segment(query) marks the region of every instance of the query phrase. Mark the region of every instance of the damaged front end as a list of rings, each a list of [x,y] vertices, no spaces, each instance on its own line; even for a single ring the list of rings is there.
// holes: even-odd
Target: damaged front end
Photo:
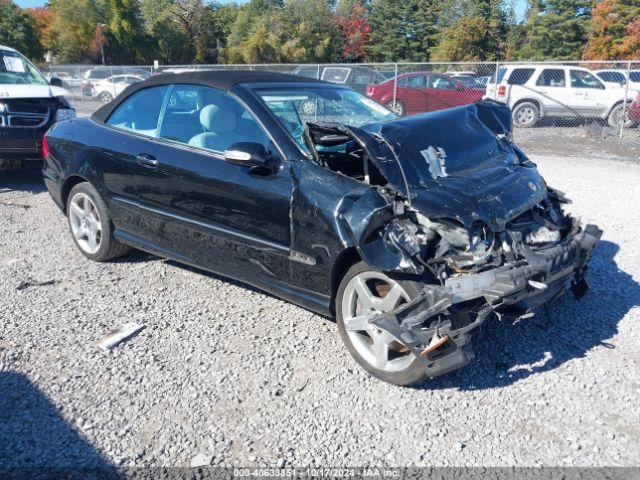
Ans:
[[[345,245],[355,245],[362,259],[372,267],[385,272],[412,275],[424,284],[423,290],[416,298],[387,313],[370,316],[369,322],[392,337],[420,360],[428,376],[434,377],[467,364],[474,356],[469,343],[473,332],[491,316],[513,319],[529,317],[538,306],[553,302],[570,288],[579,299],[588,289],[585,277],[589,260],[602,232],[594,225],[582,226],[562,208],[568,201],[562,193],[547,187],[534,165],[511,141],[511,121],[509,109],[493,102],[482,102],[469,106],[396,120],[360,129],[342,125],[309,125],[305,133],[306,141],[314,159],[319,165],[369,184],[371,188],[363,195],[345,196],[336,213]]]

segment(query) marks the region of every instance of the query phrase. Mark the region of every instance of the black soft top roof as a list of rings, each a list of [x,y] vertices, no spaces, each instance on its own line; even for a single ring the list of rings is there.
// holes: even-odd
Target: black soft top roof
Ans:
[[[191,84],[207,86],[227,91],[237,84],[250,83],[327,83],[318,80],[296,75],[265,71],[237,70],[224,70],[214,71],[201,70],[192,72],[176,73],[168,73],[152,77],[142,82],[129,86],[118,99],[98,109],[91,117],[95,120],[104,122],[117,107],[128,97],[139,90],[149,87],[176,84]]]

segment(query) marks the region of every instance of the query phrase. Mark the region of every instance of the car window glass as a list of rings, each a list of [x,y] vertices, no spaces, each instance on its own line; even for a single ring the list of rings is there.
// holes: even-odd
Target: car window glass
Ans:
[[[623,74],[619,72],[615,72],[605,71],[607,72],[602,72],[598,73],[598,76],[603,80],[607,82],[611,82],[624,83],[625,79]]]
[[[123,103],[122,102],[110,116],[106,123],[112,126],[151,137],[156,137],[158,121],[165,95],[169,88],[168,86],[160,86],[143,89],[128,97]]]
[[[426,77],[423,75],[416,75],[418,76],[413,76],[408,78],[408,87],[415,88],[425,88],[426,86]]]
[[[331,82],[336,83],[344,83],[348,77],[350,69],[348,68],[332,67],[328,67],[323,70],[322,76],[322,80]]]
[[[570,70],[570,80],[572,88],[587,88],[596,89],[603,88],[602,84],[595,76],[588,72],[580,70]]]
[[[640,71],[633,71],[635,72],[630,72],[630,81],[635,82],[640,82]]]
[[[537,81],[536,80],[536,85],[540,86],[555,87],[566,87],[565,71],[561,69],[544,69],[541,73]]]
[[[397,80],[397,85],[401,87],[408,87],[410,78],[408,77],[402,77]]]
[[[445,89],[449,90],[454,89],[455,85],[455,84],[452,80],[444,78],[445,77],[432,77],[432,88],[437,89]]]
[[[508,80],[508,84],[513,85],[524,85],[531,77],[535,69],[531,68],[515,68],[511,73]]]
[[[190,85],[175,85],[169,97],[161,123],[159,138],[170,140],[216,152],[222,153],[235,143],[244,142],[252,142],[259,143],[269,150],[269,138],[255,118],[236,100],[225,92],[209,87]]]

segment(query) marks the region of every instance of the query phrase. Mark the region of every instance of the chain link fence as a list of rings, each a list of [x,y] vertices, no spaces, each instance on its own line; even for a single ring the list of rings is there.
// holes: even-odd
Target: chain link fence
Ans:
[[[573,137],[586,128],[597,136],[612,136],[640,140],[640,61],[608,62],[577,62],[531,62],[523,63],[499,62],[437,63],[334,64],[189,65],[154,66],[109,66],[67,65],[51,66],[44,69],[49,77],[59,77],[70,94],[80,115],[90,114],[103,104],[112,100],[130,84],[142,81],[154,75],[169,75],[189,71],[242,69],[274,71],[314,78],[347,86],[366,95],[400,115],[409,115],[440,110],[472,103],[486,97],[506,103],[514,111],[514,137],[529,135],[532,131],[541,133],[546,129],[554,129],[554,133]]]

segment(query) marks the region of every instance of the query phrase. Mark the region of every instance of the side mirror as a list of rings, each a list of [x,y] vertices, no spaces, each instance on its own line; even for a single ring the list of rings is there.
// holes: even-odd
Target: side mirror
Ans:
[[[261,144],[253,142],[240,142],[232,145],[224,152],[225,160],[232,164],[248,167],[262,167],[273,171],[275,166],[272,156],[267,151],[265,147]]]
[[[49,82],[51,86],[62,87],[63,87],[63,83],[61,79],[57,77],[51,77],[50,81]]]

